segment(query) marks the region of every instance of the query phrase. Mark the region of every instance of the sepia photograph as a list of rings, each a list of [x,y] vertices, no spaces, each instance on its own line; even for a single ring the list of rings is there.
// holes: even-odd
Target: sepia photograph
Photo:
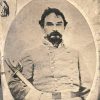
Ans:
[[[3,0],[0,4],[2,6],[1,12],[2,26],[3,24],[2,32],[6,33],[5,38],[2,42],[3,46],[0,46],[1,50],[1,94],[3,95],[3,99],[0,100],[8,100],[5,96],[6,94],[9,98],[9,100],[93,100],[95,99],[91,99],[91,94],[93,97],[93,92],[95,88],[97,78],[99,80],[97,76],[99,72],[98,70],[99,52],[94,32],[89,22],[83,13],[75,5],[70,2],[66,0],[31,0],[25,5],[21,9],[17,3],[16,5],[17,0],[13,3],[13,7],[11,7],[15,9],[10,9],[10,5],[9,1]],[[96,92],[96,100],[99,100],[99,92]],[[12,21],[6,24],[10,17]],[[99,91],[99,86],[98,89]]]

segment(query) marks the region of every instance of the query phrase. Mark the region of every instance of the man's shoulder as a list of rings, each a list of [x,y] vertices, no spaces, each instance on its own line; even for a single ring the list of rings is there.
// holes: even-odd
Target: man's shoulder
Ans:
[[[22,53],[21,54],[21,58],[27,56],[36,56],[42,53],[45,53],[46,52],[46,48],[44,48],[44,47],[40,45],[40,46],[30,48],[24,49]]]

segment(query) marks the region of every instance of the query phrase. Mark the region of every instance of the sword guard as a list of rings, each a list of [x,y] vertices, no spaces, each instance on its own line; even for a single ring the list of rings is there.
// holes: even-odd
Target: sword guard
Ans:
[[[20,62],[19,61],[17,66],[14,65],[14,63],[13,65],[9,59],[6,59],[5,61],[8,66],[12,71],[13,72],[12,76],[16,75],[16,73],[20,71],[21,72],[23,67],[22,66]]]

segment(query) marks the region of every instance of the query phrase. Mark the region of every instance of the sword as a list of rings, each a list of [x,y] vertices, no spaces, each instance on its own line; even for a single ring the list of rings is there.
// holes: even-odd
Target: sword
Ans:
[[[22,74],[21,75],[20,68],[17,68],[17,70],[13,67],[16,67],[12,65],[9,59],[6,59],[5,61],[9,68],[11,69],[14,74],[12,75],[17,75],[18,78],[24,83],[31,89],[35,92],[34,93],[42,94],[41,93],[41,92],[36,89],[35,88]]]

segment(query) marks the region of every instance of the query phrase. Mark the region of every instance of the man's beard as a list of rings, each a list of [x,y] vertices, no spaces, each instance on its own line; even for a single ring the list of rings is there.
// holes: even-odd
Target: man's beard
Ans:
[[[48,41],[52,43],[54,47],[58,48],[59,45],[62,41],[62,36],[58,31],[54,31],[52,32],[48,35],[47,36]]]

